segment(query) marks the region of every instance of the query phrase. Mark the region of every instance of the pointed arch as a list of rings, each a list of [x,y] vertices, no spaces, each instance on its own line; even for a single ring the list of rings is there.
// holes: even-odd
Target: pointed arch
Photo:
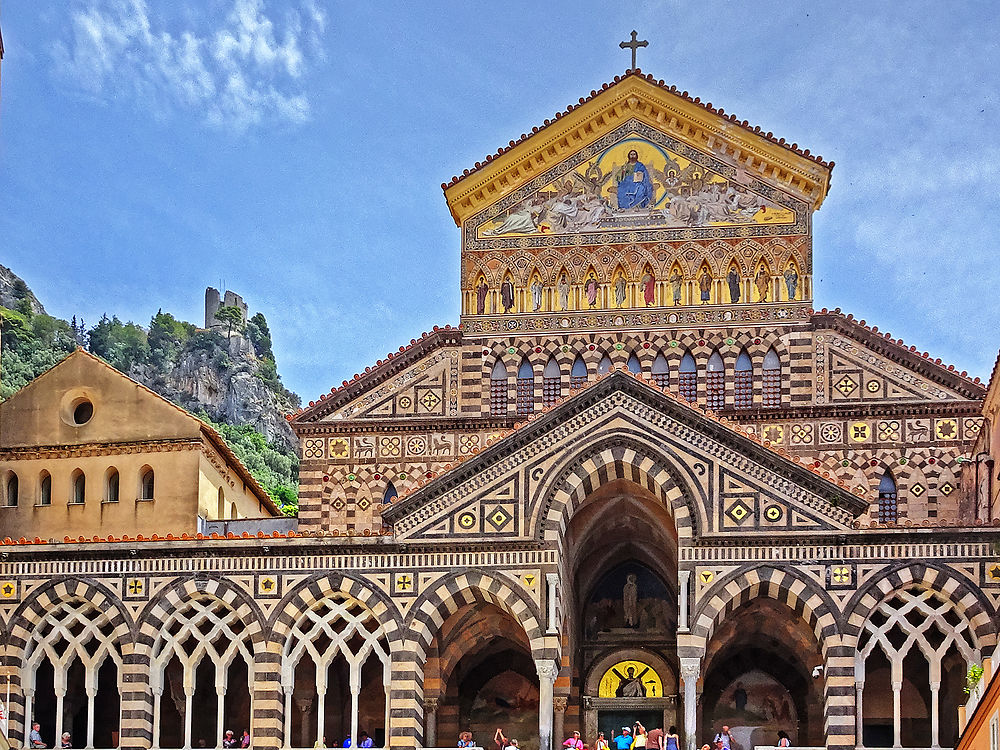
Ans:
[[[714,350],[708,360],[706,368],[706,406],[715,411],[719,411],[725,407],[725,366],[722,358],[718,350]]]
[[[103,501],[109,503],[118,502],[120,495],[120,475],[118,471],[115,467],[109,467],[105,473],[104,486]]]
[[[876,520],[881,524],[895,524],[898,520],[898,500],[897,483],[890,469],[886,468],[883,473],[878,486],[878,500]]]
[[[39,475],[39,495],[37,501],[39,505],[51,505],[52,499],[52,483],[51,474],[46,470],[42,470]]]
[[[490,376],[490,413],[495,416],[503,416],[507,414],[508,410],[508,384],[509,374],[506,366],[501,358],[497,358]]]
[[[698,300],[700,304],[710,304],[713,300],[714,275],[710,264],[706,258],[701,264],[697,273],[695,281],[698,289]]]
[[[697,399],[697,384],[698,378],[697,369],[697,365],[693,356],[689,351],[686,350],[680,361],[678,373],[679,373],[678,387],[680,396],[690,402],[695,402]]]
[[[523,417],[530,415],[534,410],[534,371],[530,362],[527,357],[524,357],[518,369],[516,383],[516,411],[518,416]]]
[[[547,362],[543,371],[543,407],[547,407],[551,406],[557,402],[561,395],[561,367],[553,354]]]
[[[614,365],[609,355],[605,353],[602,357],[597,366],[597,375],[599,376],[608,373]]]
[[[743,301],[743,275],[739,266],[734,258],[729,265],[726,276],[726,283],[730,304],[737,304]]]
[[[393,503],[398,497],[398,492],[393,482],[392,481],[388,481],[384,490],[382,503],[387,505]]]
[[[661,448],[644,439],[599,433],[593,436],[589,445],[580,446],[578,452],[553,465],[536,485],[531,505],[536,511],[530,523],[533,535],[539,539],[555,539],[561,544],[574,513],[599,486],[618,479],[628,480],[649,491],[672,514],[679,538],[690,539],[696,534],[696,524],[704,523],[694,508],[696,503],[682,477],[690,470],[679,465]]]
[[[781,406],[781,360],[775,348],[770,347],[763,358],[762,375],[762,406],[774,408]]]
[[[68,502],[71,504],[83,505],[86,501],[86,476],[82,470],[78,468],[73,471],[71,476],[70,489],[70,496]]]
[[[587,367],[582,357],[578,354],[574,359],[571,370],[570,386],[573,390],[581,388],[586,384],[588,377],[588,372]]]
[[[734,369],[734,406],[738,409],[747,409],[752,407],[753,399],[753,367],[752,360],[744,347],[737,357]]]
[[[666,389],[669,385],[669,363],[661,350],[655,357],[651,367],[652,380],[661,388]]]
[[[629,371],[634,374],[640,374],[642,370],[641,364],[639,359],[635,352],[631,352],[627,360],[626,366]]]
[[[629,296],[629,276],[620,262],[614,269],[611,274],[611,291],[613,307],[617,309],[632,306]]]

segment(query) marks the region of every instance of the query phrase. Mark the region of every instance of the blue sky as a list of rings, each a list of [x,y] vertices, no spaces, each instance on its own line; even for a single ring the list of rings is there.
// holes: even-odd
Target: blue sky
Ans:
[[[158,307],[199,323],[205,286],[225,284],[268,317],[284,382],[308,401],[431,327],[459,321],[459,236],[438,186],[626,69],[630,60],[617,44],[635,27],[651,45],[638,53],[640,68],[836,163],[830,195],[815,218],[815,307],[839,307],[975,375],[988,376],[1000,342],[996,323],[1000,268],[996,239],[1000,150],[997,141],[1000,17],[993,2],[572,2],[323,2],[319,0],[70,0],[58,3],[4,0],[0,16],[5,46],[0,107],[0,261],[24,277],[52,314],[95,321],[104,312],[146,324]]]

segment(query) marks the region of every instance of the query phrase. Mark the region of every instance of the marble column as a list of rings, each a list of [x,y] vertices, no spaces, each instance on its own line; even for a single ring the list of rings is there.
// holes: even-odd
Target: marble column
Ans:
[[[855,681],[855,689],[856,693],[855,700],[855,722],[856,744],[857,748],[863,748],[863,703],[864,681]]]
[[[568,703],[568,696],[556,696],[553,701],[554,714],[553,735],[556,746],[563,741],[565,734],[564,725],[565,713]]]
[[[690,570],[678,570],[678,605],[679,609],[678,628],[678,632],[689,632],[689,626],[688,622],[689,612],[689,587],[691,572]]]
[[[901,747],[901,697],[902,681],[893,680],[892,684],[893,702],[893,734],[894,736],[893,747]]]
[[[680,669],[683,686],[683,707],[684,717],[683,726],[685,747],[689,750],[696,750],[697,746],[697,685],[700,674],[700,657],[681,657],[680,662]]]
[[[557,602],[559,575],[556,573],[546,573],[547,593],[547,634],[555,634],[558,632],[557,623]]]
[[[436,747],[437,713],[439,703],[439,699],[435,698],[424,698],[424,705],[425,735],[424,733],[425,746],[430,747]]]
[[[939,720],[939,713],[940,703],[939,699],[940,685],[940,681],[932,681],[930,684],[931,698],[931,720],[932,724],[931,737],[931,748],[940,748],[939,737],[940,733]]]
[[[535,659],[535,665],[539,680],[539,730],[540,750],[552,750],[553,712],[553,689],[558,670],[557,664],[552,659]]]

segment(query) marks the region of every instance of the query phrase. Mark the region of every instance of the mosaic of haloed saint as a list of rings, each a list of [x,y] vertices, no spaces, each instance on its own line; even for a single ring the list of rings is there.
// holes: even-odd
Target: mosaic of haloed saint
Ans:
[[[479,227],[480,236],[555,234],[614,229],[672,228],[794,223],[793,212],[704,167],[648,141],[637,137],[624,140],[515,205],[509,211]]]

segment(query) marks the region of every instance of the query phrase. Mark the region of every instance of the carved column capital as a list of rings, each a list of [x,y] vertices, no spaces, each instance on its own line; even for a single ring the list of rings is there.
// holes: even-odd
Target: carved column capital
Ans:
[[[700,657],[682,657],[680,660],[680,671],[682,679],[685,683],[689,680],[697,680],[700,675],[700,671],[701,661]]]
[[[556,662],[550,659],[535,659],[536,671],[540,680],[546,680],[551,683],[554,682],[559,670]]]
[[[424,698],[424,705],[425,711],[430,712],[436,712],[439,706],[439,698],[435,697],[430,698]]]
[[[555,696],[553,700],[553,705],[554,709],[557,713],[561,712],[565,712],[568,705],[568,696]]]

